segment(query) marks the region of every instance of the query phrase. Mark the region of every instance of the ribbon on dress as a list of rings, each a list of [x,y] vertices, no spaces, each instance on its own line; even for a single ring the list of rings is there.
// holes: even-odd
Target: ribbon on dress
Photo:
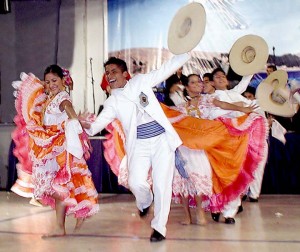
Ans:
[[[178,148],[175,151],[175,166],[179,173],[183,178],[188,179],[189,177],[185,169],[186,161],[183,157]]]

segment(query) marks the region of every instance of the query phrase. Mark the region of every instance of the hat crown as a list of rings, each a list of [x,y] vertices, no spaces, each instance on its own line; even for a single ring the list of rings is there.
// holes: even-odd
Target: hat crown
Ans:
[[[192,24],[192,19],[190,17],[186,17],[183,21],[179,28],[178,35],[179,38],[184,38],[190,31]]]
[[[255,49],[251,46],[246,46],[242,51],[242,58],[243,62],[248,63],[252,63],[250,62],[254,61],[255,57],[256,57],[256,53]]]
[[[298,105],[294,103],[290,97],[290,91],[287,85],[288,75],[286,71],[282,70],[278,70],[271,73],[263,82],[259,84],[257,88],[256,97],[261,108],[266,111],[272,114],[285,117],[292,117],[296,113],[298,109]]]
[[[285,92],[284,94],[281,89],[277,89],[279,90],[274,90],[271,94],[271,100],[276,103],[280,104],[284,104],[287,100]]]
[[[179,9],[173,18],[169,27],[168,36],[168,47],[170,51],[174,54],[180,54],[188,52],[194,49],[199,43],[203,35],[205,30],[206,20],[206,15],[205,10],[202,4],[197,2],[193,2],[186,5]]]
[[[261,36],[253,35],[249,34],[239,38],[233,45],[230,51],[229,56],[229,62],[231,67],[234,72],[238,74],[243,76],[253,74],[263,69],[267,61],[269,55],[268,52],[268,46],[265,40]]]

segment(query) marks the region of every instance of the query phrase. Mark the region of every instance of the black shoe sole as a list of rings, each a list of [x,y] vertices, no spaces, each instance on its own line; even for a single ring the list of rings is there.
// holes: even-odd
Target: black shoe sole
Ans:
[[[150,237],[150,242],[159,242],[165,240],[165,237],[157,231],[155,230],[153,230],[153,232]]]
[[[139,214],[141,218],[142,218],[146,217],[149,212],[150,208],[150,206],[144,209],[142,210],[144,211],[139,211]]]
[[[221,213],[211,213],[211,215],[212,219],[216,222],[219,222],[220,214]]]
[[[225,218],[225,224],[235,224],[235,219],[233,218]]]
[[[249,201],[252,202],[258,202],[258,199],[256,199],[249,197]]]
[[[243,206],[241,204],[238,208],[237,214],[238,214],[242,212],[243,212]]]

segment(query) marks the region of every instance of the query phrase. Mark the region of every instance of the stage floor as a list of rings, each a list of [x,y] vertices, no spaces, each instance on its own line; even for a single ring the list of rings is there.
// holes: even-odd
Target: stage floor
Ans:
[[[220,223],[215,223],[207,212],[208,225],[204,226],[190,225],[185,227],[179,223],[183,215],[183,210],[180,205],[172,204],[168,225],[167,240],[157,243],[150,243],[149,238],[151,231],[150,224],[152,209],[146,220],[141,220],[138,215],[132,194],[101,194],[100,199],[100,212],[86,221],[78,234],[71,234],[75,221],[72,216],[67,217],[67,232],[70,234],[65,237],[42,239],[41,236],[51,230],[55,219],[55,212],[48,207],[37,207],[29,204],[29,200],[7,192],[1,191],[0,196],[0,251],[11,252],[33,252],[38,251],[53,252],[62,251],[83,252],[87,251],[140,252],[153,251],[157,252],[196,251],[216,251],[220,252],[235,251],[257,251],[261,252],[268,251],[277,252],[300,251],[300,195],[262,195],[258,203],[243,202],[244,211],[236,216],[236,225],[225,225],[222,219]]]

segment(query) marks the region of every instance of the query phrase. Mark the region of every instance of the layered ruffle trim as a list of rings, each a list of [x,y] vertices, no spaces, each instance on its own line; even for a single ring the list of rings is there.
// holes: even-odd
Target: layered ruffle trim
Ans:
[[[65,184],[59,184],[54,179],[51,191],[45,193],[41,195],[35,195],[36,199],[39,199],[44,205],[48,205],[55,209],[55,199],[50,196],[54,193],[58,195],[62,200],[63,203],[67,206],[66,211],[66,215],[74,214],[76,218],[85,218],[93,215],[99,211],[98,198],[98,194],[93,184],[90,171],[88,170],[86,166],[84,168],[80,163],[71,168],[72,179]]]
[[[17,112],[15,120],[17,126],[12,136],[16,144],[14,152],[19,161],[17,166],[18,174],[18,181],[12,186],[12,191],[22,196],[27,197],[35,196],[34,191],[32,172],[32,168],[34,163],[34,169],[42,169],[49,160],[55,160],[59,166],[58,171],[52,181],[52,188],[47,192],[39,192],[40,199],[43,204],[50,205],[54,208],[56,203],[51,196],[54,192],[60,195],[67,207],[67,214],[73,214],[77,217],[81,217],[85,218],[94,214],[99,210],[98,199],[98,194],[95,188],[85,161],[83,158],[77,159],[66,151],[65,128],[64,123],[44,127],[43,122],[44,109],[46,105],[47,97],[44,93],[44,88],[40,80],[32,74],[28,74],[21,73],[21,81],[14,82],[13,85],[17,90],[15,93],[16,98],[15,105]],[[87,136],[82,132],[80,139],[87,158],[89,145]]]
[[[240,172],[236,178],[231,184],[224,188],[221,193],[213,194],[210,198],[210,211],[214,212],[218,212],[222,211],[225,205],[239,197],[245,192],[249,185],[254,179],[254,173],[260,165],[264,162],[267,145],[268,129],[268,124],[265,118],[255,113],[251,113],[248,117],[228,118],[219,118],[226,126],[230,133],[234,136],[238,136],[246,134],[249,134],[248,147],[245,159],[240,170]]]
[[[12,138],[15,144],[15,147],[13,151],[14,156],[18,159],[19,162],[17,166],[18,179],[11,189],[14,192],[23,197],[33,197],[33,187],[31,179],[32,169],[33,163],[30,154],[30,138],[27,129],[27,125],[33,125],[32,117],[33,118],[40,122],[37,118],[39,118],[42,110],[42,106],[46,99],[46,96],[43,91],[43,84],[32,74],[21,73],[20,77],[21,81],[13,81],[12,86],[17,90],[14,92],[15,100],[15,106],[17,114],[14,118],[14,120],[16,127],[12,133]],[[28,111],[28,105],[31,104],[34,109]],[[32,99],[35,95],[37,98]]]
[[[188,196],[195,197],[193,196],[207,195],[209,198],[212,194],[212,182],[211,177],[203,176],[201,174],[195,173],[189,174],[189,178],[187,179],[186,179],[182,177],[176,172],[178,174],[175,174],[172,187],[173,187],[173,194],[176,196],[181,196],[187,198]]]

